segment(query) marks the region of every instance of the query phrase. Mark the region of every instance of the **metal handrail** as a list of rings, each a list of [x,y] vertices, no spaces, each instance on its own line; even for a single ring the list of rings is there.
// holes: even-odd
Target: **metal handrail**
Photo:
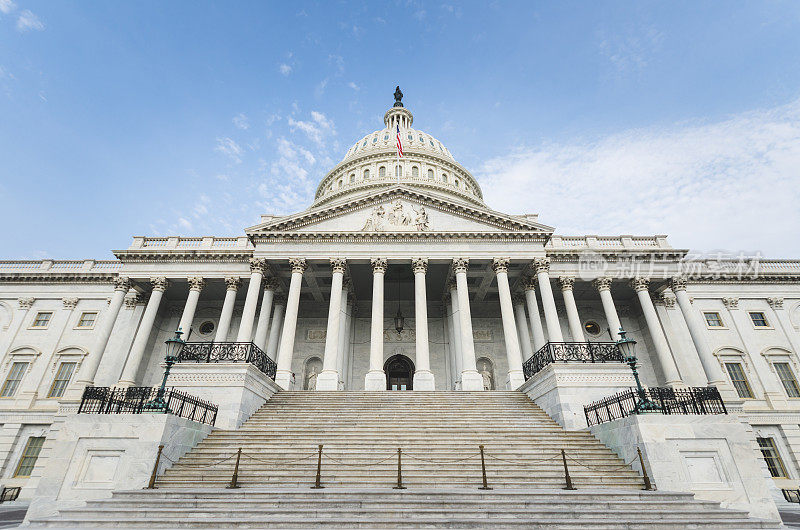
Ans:
[[[140,387],[120,388],[87,386],[84,390],[77,414],[140,414],[149,410],[147,405],[156,399],[159,389],[152,387]],[[218,406],[188,394],[172,389],[166,389],[163,398],[166,404],[164,412],[195,421],[213,426],[218,412]]]
[[[548,342],[523,363],[523,372],[526,380],[550,364],[557,362],[601,363],[610,362],[624,362],[624,358],[616,342]]]
[[[177,362],[215,363],[224,362],[243,362],[252,364],[270,378],[274,380],[276,375],[277,365],[263,350],[251,342],[186,342],[178,356]]]
[[[588,426],[594,425],[619,419],[636,413],[638,403],[644,400],[650,402],[654,407],[647,412],[666,414],[697,414],[701,415],[720,414],[727,414],[727,409],[716,387],[694,387],[686,389],[679,389],[654,387],[639,391],[632,388],[594,402],[584,407],[584,411]]]

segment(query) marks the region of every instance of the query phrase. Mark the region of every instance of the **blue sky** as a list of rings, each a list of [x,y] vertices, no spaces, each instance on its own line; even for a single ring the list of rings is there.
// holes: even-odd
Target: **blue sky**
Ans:
[[[400,83],[417,127],[438,137],[480,181],[490,207],[510,213],[540,213],[540,220],[565,234],[669,234],[673,246],[703,251],[760,252],[773,257],[800,257],[800,2],[447,2],[91,2],[0,0],[0,198],[6,226],[0,233],[2,258],[111,259],[110,249],[127,248],[133,235],[239,235],[263,213],[290,213],[309,206],[316,184],[357,138],[380,127],[395,85]]]

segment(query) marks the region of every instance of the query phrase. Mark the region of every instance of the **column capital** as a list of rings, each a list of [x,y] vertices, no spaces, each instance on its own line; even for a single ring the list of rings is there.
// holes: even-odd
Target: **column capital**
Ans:
[[[510,258],[493,258],[492,263],[492,268],[496,274],[503,273],[508,273],[508,267],[510,263]]]
[[[66,309],[73,309],[77,306],[79,299],[76,297],[70,297],[66,298],[62,298],[63,307]]]
[[[676,299],[674,295],[662,291],[659,298],[660,302],[668,309],[673,309],[676,303]]]
[[[269,290],[274,291],[278,289],[278,282],[276,278],[271,276],[264,278],[263,285],[263,290]]]
[[[156,277],[150,279],[153,291],[159,291],[163,292],[167,289],[169,282],[165,277]]]
[[[388,260],[385,258],[371,258],[370,261],[372,268],[374,274],[379,273],[385,273],[388,266]]]
[[[766,299],[768,304],[773,310],[778,309],[783,309],[784,298],[780,297],[770,297]]]
[[[347,277],[346,276],[343,280],[342,287],[343,291],[347,291],[349,295],[352,289],[352,282],[351,278]]]
[[[543,258],[535,258],[532,263],[532,265],[537,275],[538,274],[543,272],[545,273],[549,273],[550,265],[550,260],[547,256]]]
[[[190,287],[189,291],[196,291],[201,292],[204,287],[205,283],[204,278],[200,277],[189,277],[188,282]]]
[[[428,267],[428,258],[412,258],[412,269],[415,274],[419,273],[426,274]]]
[[[512,300],[513,304],[517,305],[521,304],[525,304],[526,302],[524,295],[523,295],[519,293],[516,293],[512,295]]]
[[[450,278],[447,282],[446,286],[448,293],[457,289],[457,283],[454,278]]]
[[[449,305],[451,297],[449,293],[447,291],[443,294],[442,299],[443,304],[448,305]]]
[[[344,274],[347,264],[346,259],[342,258],[330,258],[330,263],[331,269],[333,273],[340,273]]]
[[[262,274],[266,274],[269,270],[269,266],[264,258],[249,258],[249,264],[251,272],[258,272]]]
[[[576,278],[572,277],[563,276],[558,278],[558,282],[560,286],[562,291],[569,291],[573,290],[574,286],[575,279]]]
[[[601,277],[595,279],[592,283],[598,292],[606,291],[610,291],[610,287],[611,285],[612,279],[608,277]]]
[[[523,280],[523,287],[524,291],[536,291],[536,278],[532,276],[526,276]]]
[[[648,291],[649,287],[650,279],[643,277],[636,277],[632,279],[631,278],[630,283],[631,287],[637,292],[644,291]]]
[[[454,258],[452,264],[454,273],[466,273],[469,267],[469,258]]]
[[[131,283],[128,277],[116,277],[113,281],[115,291],[122,291],[126,292],[130,289]]]
[[[307,268],[307,264],[305,258],[290,258],[289,261],[291,267],[292,273],[298,273],[303,274]]]
[[[18,298],[18,302],[20,310],[21,309],[30,309],[35,301],[35,297],[20,297],[22,298]]]
[[[670,284],[672,291],[686,291],[688,283],[686,276],[677,276],[670,279]]]
[[[281,294],[277,293],[274,296],[273,300],[273,304],[280,305],[285,305],[287,301],[287,298],[285,294]]]
[[[226,290],[231,291],[237,291],[241,284],[241,279],[237,277],[226,277],[225,280],[226,286]]]
[[[733,310],[738,309],[739,299],[738,297],[723,297],[722,301],[727,310]]]

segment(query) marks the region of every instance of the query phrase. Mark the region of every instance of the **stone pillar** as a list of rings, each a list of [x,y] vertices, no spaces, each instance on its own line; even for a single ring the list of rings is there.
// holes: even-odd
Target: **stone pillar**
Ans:
[[[340,343],[339,338],[341,315],[343,279],[346,268],[346,260],[338,258],[330,259],[332,274],[332,279],[326,335],[322,372],[317,377],[315,390],[339,390],[338,354]]]
[[[558,280],[561,288],[567,315],[570,332],[573,342],[584,342],[586,341],[574,297],[573,289],[574,283],[574,278],[570,277],[560,277]]]
[[[294,375],[291,370],[301,287],[303,274],[307,266],[305,259],[299,258],[291,258],[290,262],[292,270],[289,291],[287,298],[286,311],[277,357],[277,369],[275,382],[285,390],[290,390],[294,382]]]
[[[107,311],[101,320],[96,332],[97,336],[93,350],[82,365],[79,373],[76,379],[76,390],[82,391],[85,386],[92,385],[110,337],[113,328],[123,303],[124,299],[130,288],[130,281],[124,277],[114,279],[114,293]]]
[[[373,258],[371,262],[373,273],[373,284],[369,367],[369,370],[365,377],[365,390],[372,391],[382,391],[387,389],[386,377],[383,369],[383,340],[384,308],[384,277],[388,262],[383,258]]]
[[[167,279],[163,277],[151,278],[152,291],[129,354],[128,359],[123,370],[118,386],[125,387],[130,387],[135,386],[135,379],[145,352],[146,347],[155,321],[160,303],[164,292],[168,285]]]
[[[525,381],[522,368],[522,360],[511,295],[508,279],[508,267],[510,260],[506,258],[494,258],[492,265],[497,281],[506,350],[508,365],[508,389],[514,390],[520,387]]]
[[[348,298],[350,286],[350,281],[344,278],[343,283],[340,308],[339,329],[339,343],[337,349],[337,369],[339,376],[339,387],[344,390],[345,372],[345,359],[348,348],[347,344],[348,340],[349,326],[350,318],[348,309]]]
[[[447,287],[449,294],[449,321],[452,338],[452,345],[454,365],[455,372],[453,376],[455,389],[460,389],[461,379],[461,373],[463,369],[463,354],[461,348],[461,339],[460,316],[458,308],[458,298],[456,285],[455,281],[450,281]]]
[[[413,258],[412,265],[415,281],[415,311],[416,333],[416,368],[413,378],[413,389],[421,391],[435,391],[435,383],[434,376],[430,369],[427,308],[426,275],[429,260],[422,258]]]
[[[458,304],[458,312],[460,327],[460,341],[462,356],[461,390],[468,391],[483,390],[483,378],[477,371],[474,347],[474,342],[468,288],[466,273],[468,269],[468,259],[456,257],[453,261],[453,269],[456,279],[456,285]]]
[[[524,284],[525,295],[532,334],[534,351],[537,351],[544,346],[546,342],[545,338],[535,290],[535,279],[532,277],[528,277]]]
[[[282,295],[274,296],[274,301],[275,307],[273,312],[272,321],[270,326],[266,352],[270,359],[275,360],[277,354],[283,323],[284,314],[286,305],[286,298]]]
[[[608,326],[612,336],[612,340],[617,341],[620,337],[619,332],[621,325],[615,306],[610,290],[611,278],[605,277],[601,277],[594,280],[593,284],[597,290],[600,296]]]
[[[253,341],[255,345],[263,351],[265,351],[270,318],[275,291],[278,285],[275,278],[267,278],[264,282],[263,296],[258,318],[255,336]]]
[[[658,317],[649,292],[649,279],[640,277],[636,277],[631,281],[631,285],[635,291],[641,304],[650,335],[654,345],[661,369],[664,375],[666,385],[671,387],[682,386],[683,384],[678,371],[659,321]]]
[[[800,355],[800,338],[794,328],[789,317],[788,313],[784,308],[784,298],[778,297],[767,298],[767,303],[773,311],[781,329],[797,355]]]
[[[225,277],[226,288],[226,292],[216,334],[213,342],[227,342],[236,297],[238,289],[241,284],[240,278],[234,277]]]
[[[266,261],[261,258],[250,258],[250,264],[251,274],[242,314],[242,317],[237,335],[236,342],[252,342],[253,336],[253,326],[255,318],[262,281],[267,267]]]
[[[532,351],[530,335],[527,318],[525,312],[525,298],[519,295],[515,295],[512,299],[516,318],[516,324],[523,356],[523,360],[529,359],[532,355]]]
[[[676,277],[671,280],[671,287],[676,297],[678,305],[685,320],[705,373],[708,385],[721,387],[727,385],[727,381],[718,362],[714,357],[705,339],[704,332],[704,325],[700,322],[699,317],[693,309],[686,290],[687,286],[687,280],[682,277]]]
[[[203,277],[189,277],[188,282],[190,287],[186,302],[179,324],[178,328],[181,332],[181,336],[183,340],[187,340],[190,334],[191,327],[201,292],[205,283]]]
[[[344,355],[342,377],[345,388],[349,387],[352,383],[352,358],[353,354],[352,349],[352,344],[351,340],[353,336],[356,316],[358,308],[354,300],[349,300],[347,309],[346,332],[344,340]]]
[[[541,294],[547,329],[549,342],[563,342],[563,336],[560,327],[558,315],[550,282],[549,273],[550,262],[549,258],[538,258],[534,260],[535,270],[539,285],[539,290]]]

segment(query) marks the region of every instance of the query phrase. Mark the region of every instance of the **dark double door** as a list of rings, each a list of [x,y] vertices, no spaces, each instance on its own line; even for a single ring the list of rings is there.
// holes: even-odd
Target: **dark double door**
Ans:
[[[387,360],[384,366],[384,370],[386,374],[387,382],[387,390],[413,390],[413,379],[414,367],[413,363],[408,357],[401,355],[395,355]]]

